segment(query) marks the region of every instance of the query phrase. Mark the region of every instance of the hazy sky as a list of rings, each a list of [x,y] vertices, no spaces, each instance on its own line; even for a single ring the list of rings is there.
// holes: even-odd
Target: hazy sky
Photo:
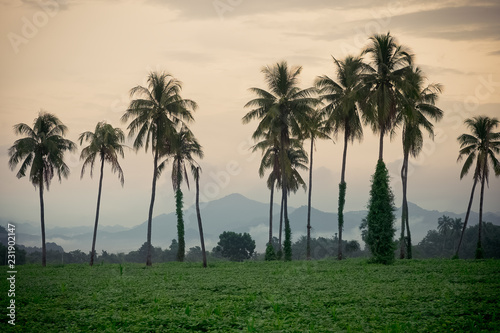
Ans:
[[[466,211],[473,175],[459,181],[460,165],[456,162],[459,148],[456,137],[466,131],[462,120],[477,115],[500,116],[500,3],[496,1],[332,1],[328,0],[292,1],[235,0],[179,1],[160,0],[134,1],[27,0],[23,1],[0,0],[0,185],[0,217],[17,221],[39,221],[39,201],[37,193],[27,178],[18,180],[8,166],[8,149],[16,139],[11,126],[21,122],[32,124],[40,109],[56,114],[69,128],[68,138],[76,142],[80,132],[94,129],[96,123],[104,120],[125,130],[127,125],[119,121],[129,102],[128,90],[144,82],[150,70],[166,70],[183,82],[183,97],[195,100],[199,106],[192,129],[204,148],[205,158],[201,163],[204,170],[201,183],[202,199],[211,200],[236,192],[258,201],[267,202],[270,194],[257,172],[260,155],[250,153],[251,135],[257,123],[242,124],[241,119],[247,111],[243,107],[253,96],[247,90],[251,87],[265,87],[260,69],[284,59],[291,65],[302,65],[301,88],[310,87],[317,75],[335,76],[331,55],[341,59],[350,53],[357,54],[366,46],[370,35],[389,32],[415,52],[417,65],[421,67],[431,82],[440,82],[445,88],[438,104],[445,112],[445,118],[436,125],[435,141],[426,138],[424,150],[418,160],[411,160],[408,199],[426,209],[461,212]],[[125,174],[124,188],[106,166],[100,224],[134,226],[146,220],[150,198],[152,171],[152,154],[129,150],[121,163]],[[98,179],[87,174],[80,181],[79,152],[65,157],[72,174],[60,184],[55,178],[45,198],[47,226],[93,225]],[[366,126],[364,141],[349,146],[346,177],[347,188],[346,211],[366,209],[370,182],[378,155],[378,141]],[[318,142],[314,163],[313,206],[324,211],[336,211],[343,141],[339,138],[336,145],[330,141]],[[401,136],[399,132],[391,142],[386,137],[384,158],[393,176],[392,185],[398,207],[401,203],[401,185],[399,171],[402,158]],[[174,211],[175,205],[170,179],[166,173],[159,181],[154,215]],[[491,177],[484,206],[487,211],[500,212],[500,179]],[[290,205],[298,207],[307,203],[306,192],[300,191],[289,200]],[[185,193],[186,206],[193,202],[193,190]],[[478,190],[473,209],[478,211],[479,197]]]

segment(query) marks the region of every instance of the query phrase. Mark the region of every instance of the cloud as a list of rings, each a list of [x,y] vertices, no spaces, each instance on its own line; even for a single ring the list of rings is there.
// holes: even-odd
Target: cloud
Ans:
[[[429,77],[435,75],[476,75],[479,73],[475,72],[466,72],[458,69],[439,66],[426,65],[422,65],[420,66],[424,73],[426,73]]]
[[[429,4],[422,3],[412,7],[408,3],[403,7],[390,10],[390,7],[370,8],[371,17],[354,20],[335,25],[329,25],[327,29],[321,34],[313,35],[309,38],[329,41],[347,39],[353,39],[353,34],[367,36],[397,29],[402,32],[420,37],[456,41],[473,40],[500,39],[500,3],[481,2],[470,5],[466,3],[461,5],[448,4],[444,7],[434,8],[429,8]],[[359,44],[359,40],[354,37],[355,44]],[[344,8],[344,13],[348,13],[348,9]]]
[[[429,38],[445,39],[454,41],[459,40],[500,39],[500,22],[498,19],[500,16],[500,4],[496,3],[488,6],[473,6],[451,7],[423,11],[400,15],[392,18],[391,22],[391,26],[396,26],[407,30],[412,33]]]
[[[258,0],[230,0],[196,1],[183,1],[147,0],[148,3],[167,6],[171,9],[179,12],[180,16],[184,19],[230,19],[243,16],[247,16],[263,14],[274,15],[278,13],[290,12],[313,11],[321,11],[326,9],[337,10],[354,9],[370,7],[378,7],[387,6],[387,2],[382,0],[362,0],[347,2],[338,0],[334,1],[328,0],[311,0],[307,1],[297,0],[278,0],[274,1]]]

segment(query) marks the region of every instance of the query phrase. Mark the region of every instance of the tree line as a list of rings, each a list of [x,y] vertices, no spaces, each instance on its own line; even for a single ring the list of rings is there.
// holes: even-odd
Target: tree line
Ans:
[[[336,75],[332,78],[326,75],[317,76],[312,87],[301,89],[298,84],[302,67],[289,66],[285,60],[261,69],[268,90],[256,87],[249,89],[256,97],[247,103],[246,107],[251,109],[242,119],[244,125],[257,119],[258,123],[252,137],[257,141],[252,150],[261,152],[262,160],[258,171],[262,178],[268,169],[267,186],[270,190],[269,237],[266,253],[268,260],[281,257],[283,251],[284,260],[292,260],[291,233],[287,207],[287,197],[306,185],[298,171],[306,169],[309,162],[309,184],[306,246],[307,259],[311,258],[310,241],[310,220],[313,154],[316,139],[333,139],[343,133],[343,150],[338,202],[338,260],[343,259],[342,235],[344,222],[343,217],[347,187],[346,178],[346,163],[348,143],[363,139],[363,125],[369,126],[374,133],[379,135],[379,153],[371,188],[366,220],[367,242],[373,261],[387,264],[393,262],[396,243],[394,239],[395,233],[394,198],[387,169],[383,160],[384,137],[395,134],[398,129],[402,131],[403,164],[401,169],[402,193],[401,234],[399,238],[399,257],[412,259],[412,246],[407,199],[409,157],[418,157],[423,147],[424,131],[433,139],[434,133],[434,122],[442,119],[444,112],[435,104],[444,87],[437,83],[427,84],[427,78],[421,69],[415,65],[414,56],[408,47],[399,43],[391,33],[370,36],[368,46],[358,55],[349,55],[339,60],[332,56]],[[481,181],[480,217],[476,257],[481,259],[481,232],[484,185],[487,181],[491,164],[496,176],[500,175],[500,164],[496,156],[500,151],[500,133],[493,132],[498,125],[498,119],[478,116],[464,121],[473,134],[463,134],[458,139],[461,146],[458,160],[467,157],[460,177],[466,175],[472,163],[476,162],[473,188],[465,222],[462,229],[462,237],[465,232],[476,182]],[[272,244],[273,206],[275,188],[281,190],[282,197],[277,254]],[[310,140],[309,155],[304,149],[304,140]],[[282,247],[282,225],[284,221],[284,239]],[[457,258],[461,242],[459,242],[456,254]]]
[[[424,259],[429,258],[449,258],[455,254],[464,224],[461,218],[454,218],[444,215],[437,220],[437,229],[429,230],[427,234],[418,244],[413,246],[414,258]],[[219,237],[219,242],[212,250],[206,252],[206,256],[212,261],[228,260],[230,261],[258,260],[268,260],[269,253],[259,253],[255,251],[255,243],[250,234],[225,231]],[[47,243],[47,262],[53,264],[78,264],[88,262],[91,256],[91,252],[86,253],[80,250],[66,252],[59,246],[53,243]],[[99,254],[95,253],[94,262],[111,264],[130,263],[142,263],[144,258],[147,254],[147,242],[138,249],[129,252],[111,253],[104,250]],[[338,234],[331,238],[321,237],[310,239],[310,258],[316,260],[337,258],[337,251],[339,243]],[[485,231],[483,246],[485,258],[500,258],[500,227],[489,222],[483,222],[483,227]],[[343,240],[341,245],[344,255],[351,258],[358,257],[367,258],[370,254],[367,244],[366,219],[362,225],[362,237],[366,247],[362,250],[359,242],[355,240],[347,241]],[[178,261],[177,255],[179,244],[174,237],[169,247],[164,249],[153,246],[151,251],[152,261],[160,263]],[[473,259],[479,225],[466,228],[460,253],[461,258]],[[40,262],[42,254],[39,248],[29,248],[22,246],[16,246],[16,264],[32,264]],[[292,244],[293,260],[303,260],[307,258],[307,236],[303,235]],[[186,251],[185,262],[203,262],[203,254],[200,246],[193,246]],[[0,265],[7,265],[7,247],[0,242]],[[279,238],[273,237],[272,244],[275,250],[279,249]],[[7,234],[6,230],[0,225],[0,235]],[[398,254],[397,248],[394,255]]]
[[[346,176],[347,143],[363,139],[363,125],[369,126],[379,137],[379,154],[370,192],[367,220],[367,243],[375,262],[390,263],[394,260],[395,234],[394,198],[383,158],[384,137],[395,133],[397,129],[402,129],[403,165],[401,171],[403,190],[401,233],[399,238],[400,258],[413,258],[407,199],[408,160],[421,152],[423,144],[423,129],[433,138],[433,122],[443,118],[443,111],[435,105],[442,88],[441,84],[427,84],[425,74],[414,64],[414,56],[408,47],[398,43],[391,33],[370,36],[368,46],[358,55],[349,55],[339,60],[332,56],[336,73],[334,78],[324,75],[317,77],[312,88],[301,89],[298,84],[302,67],[289,66],[285,61],[261,68],[268,90],[254,87],[249,89],[256,97],[244,106],[250,109],[241,120],[246,124],[254,120],[259,121],[252,137],[256,142],[251,150],[263,153],[258,175],[262,177],[270,170],[266,183],[270,191],[269,239],[266,251],[266,259],[282,258],[286,261],[292,260],[292,243],[287,201],[289,196],[300,188],[309,189],[306,246],[306,258],[311,259],[310,213],[312,197],[313,155],[316,140],[336,138],[343,132],[343,151],[339,189],[337,259],[343,259],[343,213],[347,189]],[[194,121],[193,113],[198,108],[197,103],[181,96],[182,83],[170,74],[163,72],[150,72],[145,86],[138,85],[130,90],[130,102],[121,119],[123,123],[128,123],[127,130],[135,150],[150,150],[153,156],[153,170],[146,239],[145,259],[147,267],[152,265],[151,233],[157,181],[171,161],[171,177],[176,203],[178,249],[176,259],[183,262],[185,255],[182,182],[189,186],[188,168],[196,183],[196,205],[203,265],[207,266],[199,199],[199,181],[201,168],[197,160],[203,158],[204,150],[188,126]],[[55,175],[61,180],[69,176],[70,170],[63,158],[66,152],[76,150],[76,144],[65,138],[67,127],[53,114],[41,111],[32,126],[22,123],[14,125],[14,133],[26,136],[17,140],[9,150],[9,166],[13,170],[20,164],[16,177],[21,178],[28,175],[32,184],[39,189],[42,248],[42,265],[46,266],[44,195]],[[464,121],[473,134],[463,134],[458,139],[461,146],[459,160],[466,157],[460,178],[467,174],[471,166],[475,162],[474,183],[460,240],[456,252],[457,257],[467,224],[476,184],[481,183],[480,214],[476,257],[482,257],[482,214],[484,187],[487,183],[491,164],[495,175],[500,175],[500,164],[496,156],[500,151],[500,133],[493,132],[500,122],[495,118],[479,116]],[[79,144],[88,143],[82,150],[80,157],[83,162],[81,178],[88,168],[92,177],[96,158],[100,164],[99,181],[93,238],[89,262],[92,266],[95,258],[95,245],[98,226],[104,164],[108,162],[123,186],[124,176],[118,157],[123,158],[125,135],[122,130],[104,122],[98,122],[93,132],[80,133]],[[281,190],[281,205],[278,247],[273,246],[272,225],[274,190]],[[309,170],[308,186],[300,174],[299,170]],[[310,140],[309,154],[304,147],[304,140]]]

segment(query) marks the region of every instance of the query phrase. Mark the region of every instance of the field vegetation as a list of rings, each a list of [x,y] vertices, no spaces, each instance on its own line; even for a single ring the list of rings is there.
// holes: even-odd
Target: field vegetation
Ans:
[[[237,332],[407,332],[500,331],[500,260],[400,260],[391,265],[369,264],[366,259],[348,259],[341,261],[326,260],[284,262],[280,261],[210,262],[208,268],[203,268],[201,263],[175,262],[159,264],[147,267],[143,264],[104,264],[97,262],[92,268],[87,264],[49,265],[45,268],[35,265],[19,265],[16,277],[16,326],[11,326],[2,318],[0,332],[11,332]],[[6,270],[2,270],[1,290],[7,290]],[[8,300],[2,296],[0,304],[5,313]]]

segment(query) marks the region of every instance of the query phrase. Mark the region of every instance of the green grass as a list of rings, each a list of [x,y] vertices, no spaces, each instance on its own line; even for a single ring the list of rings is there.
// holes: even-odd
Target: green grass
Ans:
[[[151,269],[138,264],[110,265],[97,265],[92,268],[87,265],[50,266],[43,269],[39,266],[18,266],[16,281],[16,326],[7,325],[6,315],[8,302],[6,273],[7,268],[3,265],[1,307],[3,311],[0,332],[77,332],[84,331],[107,332],[185,332],[189,331],[212,332],[229,332],[234,331],[257,332],[405,332],[500,331],[500,261],[426,260],[398,261],[392,266],[369,264],[364,260],[339,261],[214,263],[204,270],[200,264],[186,263],[156,264]]]

